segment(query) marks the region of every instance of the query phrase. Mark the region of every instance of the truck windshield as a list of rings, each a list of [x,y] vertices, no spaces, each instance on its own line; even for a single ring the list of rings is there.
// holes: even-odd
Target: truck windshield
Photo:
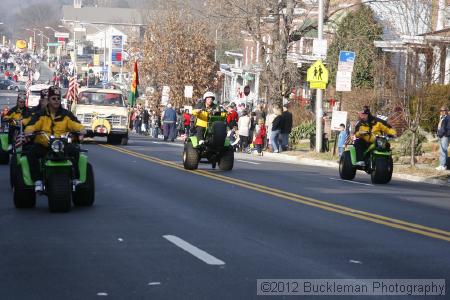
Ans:
[[[118,106],[123,107],[125,106],[121,94],[110,93],[88,92],[81,92],[78,97],[78,104],[89,105],[113,106]]]

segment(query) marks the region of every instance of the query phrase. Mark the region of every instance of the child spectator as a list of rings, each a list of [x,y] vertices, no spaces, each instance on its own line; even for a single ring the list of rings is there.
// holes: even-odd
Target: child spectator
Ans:
[[[338,145],[338,150],[339,158],[340,158],[344,150],[346,141],[348,136],[348,132],[347,132],[345,124],[340,124],[340,132],[338,138],[338,142],[337,147]]]
[[[266,134],[266,128],[264,122],[265,121],[261,118],[262,119],[258,119],[258,124],[255,128],[255,138],[253,142],[257,150],[258,154],[258,155],[262,155],[262,151]]]
[[[230,142],[230,143],[233,148],[234,152],[236,152],[239,147],[240,137],[239,139],[238,128],[235,124],[235,126],[233,126],[232,130],[229,131],[228,135]]]

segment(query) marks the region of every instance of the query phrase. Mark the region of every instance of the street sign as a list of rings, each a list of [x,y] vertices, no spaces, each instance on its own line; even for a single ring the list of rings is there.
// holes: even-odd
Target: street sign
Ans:
[[[162,105],[167,105],[169,101],[170,93],[170,87],[168,86],[163,86],[161,102]]]
[[[355,56],[355,52],[347,51],[340,51],[339,58],[338,67],[338,71],[343,71],[352,72],[355,60],[356,54]]]
[[[185,86],[185,90],[184,94],[185,98],[192,98],[193,96],[193,86]]]
[[[86,28],[80,27],[75,27],[74,30],[76,32],[86,32]]]
[[[50,47],[59,47],[60,45],[60,43],[58,42],[51,42],[47,43],[47,46]]]
[[[317,60],[307,71],[307,80],[310,84],[310,88],[313,89],[325,89],[328,82],[329,74],[328,70],[326,68],[323,64],[321,60]]]
[[[332,114],[331,126],[331,130],[340,130],[340,124],[342,124],[346,125],[347,123],[347,111],[333,111]]]
[[[57,38],[69,38],[69,33],[65,32],[55,32],[54,35]]]
[[[338,69],[336,77],[336,91],[351,91],[351,84],[352,76],[352,72],[344,71],[339,71]]]
[[[318,56],[324,56],[324,58],[327,54],[327,40],[325,39],[314,39],[313,42],[313,55]]]

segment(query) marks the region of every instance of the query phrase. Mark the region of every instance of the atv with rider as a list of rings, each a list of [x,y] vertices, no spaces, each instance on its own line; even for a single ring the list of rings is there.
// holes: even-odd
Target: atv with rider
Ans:
[[[76,206],[92,206],[95,200],[95,189],[93,169],[85,154],[86,150],[79,149],[80,155],[76,164],[73,157],[68,155],[66,148],[73,142],[73,137],[69,134],[62,135],[59,137],[49,136],[43,132],[38,133],[45,136],[48,140],[49,148],[47,155],[39,161],[39,165],[43,180],[43,188],[42,193],[47,195],[49,208],[50,212],[66,212],[70,210],[72,202]],[[36,200],[35,184],[31,177],[29,161],[26,155],[21,155],[17,162],[17,168],[14,175],[13,197],[16,208],[31,208],[35,206]],[[32,150],[24,150],[25,153]],[[78,165],[76,170],[75,165]]]
[[[198,168],[198,164],[202,162],[211,164],[214,170],[217,164],[221,170],[227,171],[232,170],[234,163],[234,151],[227,136],[226,117],[225,113],[218,110],[212,105],[214,94],[207,92],[204,96],[205,103],[202,107],[198,107],[194,112],[194,116],[197,116],[196,125],[197,134],[187,138],[184,145],[183,158],[183,164],[185,169],[190,170],[194,170]]]
[[[364,164],[357,164],[357,159],[356,150],[354,145],[349,145],[342,155],[339,162],[339,173],[341,178],[347,180],[353,180],[357,170],[362,170],[371,175],[371,182],[377,184],[385,184],[391,181],[393,170],[393,165],[392,154],[389,142],[389,137],[385,135],[376,135],[374,141],[363,154],[364,160]]]

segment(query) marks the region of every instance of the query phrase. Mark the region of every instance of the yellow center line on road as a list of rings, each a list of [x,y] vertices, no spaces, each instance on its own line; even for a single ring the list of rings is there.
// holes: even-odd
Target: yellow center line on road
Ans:
[[[115,146],[102,144],[100,146],[155,163],[215,180],[239,186],[248,189],[253,190],[280,198],[315,207],[325,210],[383,225],[434,238],[450,242],[450,232],[440,229],[425,226],[367,212],[340,205],[335,204],[296,194],[246,181],[221,175],[202,170],[185,170],[183,166],[176,163],[164,160]]]

